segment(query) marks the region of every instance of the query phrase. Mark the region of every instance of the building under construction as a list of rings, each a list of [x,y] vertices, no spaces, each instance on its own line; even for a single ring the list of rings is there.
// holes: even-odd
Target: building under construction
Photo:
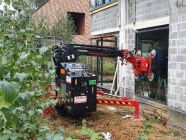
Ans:
[[[78,0],[74,1],[70,0],[61,0],[59,1],[49,0],[37,9],[34,14],[43,16],[47,15],[48,21],[52,22],[52,16],[54,16],[56,12],[61,11],[71,14],[76,24],[76,36],[74,40],[77,43],[89,44],[91,43],[97,45],[104,46],[117,47],[120,49],[126,48],[132,51],[135,47],[135,51],[141,50],[144,57],[149,55],[152,49],[156,50],[156,57],[153,63],[152,70],[154,74],[154,79],[152,83],[146,79],[136,79],[132,71],[132,65],[119,65],[117,72],[117,82],[120,89],[120,95],[132,98],[134,97],[148,104],[162,106],[168,108],[171,113],[171,120],[181,120],[181,122],[177,121],[177,124],[184,126],[183,119],[179,118],[185,118],[186,110],[186,33],[186,0],[90,0],[91,6],[88,0]],[[104,60],[101,58],[97,58],[97,74],[100,75],[100,81],[103,82]],[[115,59],[110,62],[116,61]],[[114,63],[113,66],[117,66]]]
[[[153,63],[152,70],[154,74],[154,79],[152,83],[145,79],[135,79],[131,66],[122,66],[120,65],[118,73],[118,82],[123,84],[120,88],[120,94],[133,98],[134,96],[148,104],[153,104],[160,103],[160,106],[166,104],[170,112],[171,121],[176,121],[180,126],[185,127],[186,115],[186,49],[186,0],[111,0],[92,0],[91,20],[92,24],[91,30],[91,34],[95,36],[102,36],[108,34],[116,35],[119,41],[118,45],[119,49],[126,48],[133,51],[134,47],[137,50],[141,50],[143,56],[147,56],[153,48],[156,50],[156,57]]]

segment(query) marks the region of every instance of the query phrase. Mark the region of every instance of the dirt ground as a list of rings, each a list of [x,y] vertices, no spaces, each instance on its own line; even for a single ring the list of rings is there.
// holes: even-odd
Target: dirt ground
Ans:
[[[65,139],[70,140],[87,140],[92,139],[90,140],[96,140],[96,138],[92,138],[89,136],[83,135],[80,133],[82,128],[82,121],[86,121],[86,126],[89,130],[93,130],[101,136],[101,132],[109,132],[111,135],[111,140],[137,140],[135,139],[143,140],[144,137],[139,137],[139,134],[145,135],[148,140],[186,140],[186,130],[179,129],[172,126],[163,125],[164,121],[163,123],[160,118],[156,118],[150,115],[146,115],[142,113],[140,115],[145,120],[132,120],[129,118],[124,119],[122,117],[128,114],[132,114],[133,110],[131,108],[121,107],[116,107],[100,106],[100,104],[97,108],[97,112],[92,113],[78,118],[74,118],[70,117],[67,115],[63,116],[59,115],[55,115],[51,116],[53,119],[53,121],[50,121],[54,127],[63,126],[64,130]]]

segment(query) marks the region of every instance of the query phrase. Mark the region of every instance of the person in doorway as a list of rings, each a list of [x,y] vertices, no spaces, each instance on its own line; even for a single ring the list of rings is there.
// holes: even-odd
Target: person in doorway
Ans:
[[[167,83],[168,67],[168,60],[166,55],[166,51],[167,47],[165,46],[161,46],[156,48],[156,56],[155,58],[157,70],[156,75],[156,79],[158,80],[157,85],[157,91],[155,99],[156,99],[160,100],[165,101],[166,97]]]

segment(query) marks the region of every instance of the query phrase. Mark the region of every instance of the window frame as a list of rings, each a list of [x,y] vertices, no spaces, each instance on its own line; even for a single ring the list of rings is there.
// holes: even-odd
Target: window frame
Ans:
[[[95,0],[95,1],[94,5],[93,10],[96,10],[97,9],[105,6],[118,1],[119,0],[110,0],[107,2],[106,3],[107,0]],[[103,1],[98,5],[97,3],[98,1]]]

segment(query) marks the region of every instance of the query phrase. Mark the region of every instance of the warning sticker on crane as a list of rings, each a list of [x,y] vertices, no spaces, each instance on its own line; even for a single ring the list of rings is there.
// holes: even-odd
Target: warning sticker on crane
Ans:
[[[77,96],[75,97],[74,98],[74,104],[82,103],[86,103],[87,101],[87,96]]]
[[[72,79],[71,78],[70,76],[66,76],[66,82],[71,84]]]

